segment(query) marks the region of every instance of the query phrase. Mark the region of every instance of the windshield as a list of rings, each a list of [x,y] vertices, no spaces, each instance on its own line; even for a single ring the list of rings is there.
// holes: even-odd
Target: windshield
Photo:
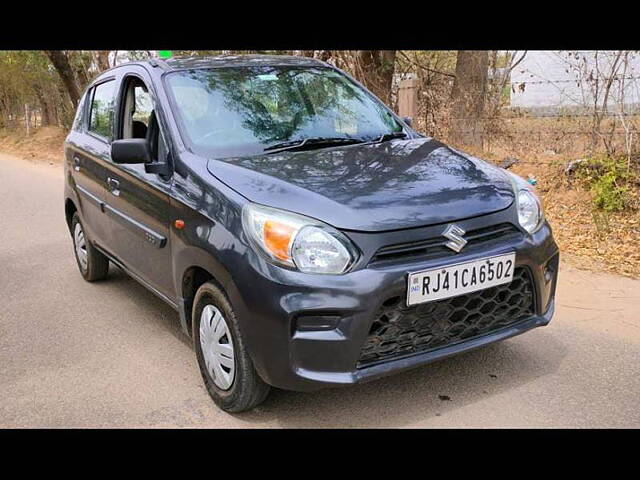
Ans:
[[[221,68],[170,73],[166,78],[176,108],[183,133],[192,147],[197,153],[222,157],[250,155],[262,153],[271,146],[310,138],[355,139],[363,141],[379,138],[383,135],[402,131],[402,127],[384,107],[346,77],[333,69],[322,67],[302,67],[254,66]]]

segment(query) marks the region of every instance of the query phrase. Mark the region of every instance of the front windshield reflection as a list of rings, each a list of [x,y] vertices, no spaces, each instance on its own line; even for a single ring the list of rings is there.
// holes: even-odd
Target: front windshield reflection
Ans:
[[[168,75],[167,82],[172,94],[183,132],[196,152],[220,158],[261,153],[271,145],[310,138],[353,138],[364,141],[373,139],[389,133],[400,132],[402,128],[385,108],[345,76],[327,67],[302,67],[254,66],[248,67],[232,67],[176,72]]]

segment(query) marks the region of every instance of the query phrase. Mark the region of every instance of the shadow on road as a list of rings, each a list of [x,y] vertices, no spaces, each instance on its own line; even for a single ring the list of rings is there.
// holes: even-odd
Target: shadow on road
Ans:
[[[157,311],[157,315],[150,316],[155,325],[166,329],[176,338],[191,349],[191,339],[184,334],[180,326],[178,314],[173,308],[119,268],[111,264],[109,270],[109,274],[107,278],[95,284],[107,289],[108,293],[117,296],[122,296],[123,289],[126,291],[130,301],[143,311]]]

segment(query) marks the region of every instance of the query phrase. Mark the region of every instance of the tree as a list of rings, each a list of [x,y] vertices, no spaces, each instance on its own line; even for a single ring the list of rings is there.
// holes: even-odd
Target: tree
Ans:
[[[590,150],[595,153],[602,142],[608,155],[615,156],[622,146],[619,140],[624,140],[626,153],[630,162],[633,146],[633,139],[638,129],[635,115],[626,115],[625,109],[634,104],[632,100],[637,93],[637,85],[634,81],[637,77],[638,51],[596,51],[561,51],[556,56],[566,64],[566,73],[573,77],[579,87],[578,93],[563,94],[566,98],[580,107],[590,117],[591,127],[591,141]],[[620,134],[625,135],[621,139]]]
[[[478,147],[483,147],[483,118],[487,88],[489,51],[470,51],[460,50],[457,55],[454,85],[451,92],[452,108],[452,119],[449,139],[452,143]]]
[[[62,51],[53,50],[51,51],[45,51],[46,54],[51,61],[64,85],[74,108],[76,108],[80,99],[80,91],[71,65],[68,56]]]
[[[97,64],[98,68],[101,72],[110,69],[109,61],[109,57],[110,51],[106,50],[107,51],[95,51],[94,54],[95,63]]]
[[[26,119],[20,120],[29,110],[31,124],[34,128],[38,125],[67,125],[72,117],[71,104],[67,98],[67,94],[63,87],[59,76],[45,53],[41,51],[0,51],[0,125],[4,126],[15,127],[26,124]]]
[[[358,80],[363,83],[366,87],[386,104],[389,105],[391,101],[391,91],[395,66],[396,50],[358,50],[355,55],[355,75]]]
[[[89,82],[92,75],[91,70],[93,60],[93,56],[90,52],[84,51],[66,51],[66,54],[74,71],[77,85],[81,93]]]

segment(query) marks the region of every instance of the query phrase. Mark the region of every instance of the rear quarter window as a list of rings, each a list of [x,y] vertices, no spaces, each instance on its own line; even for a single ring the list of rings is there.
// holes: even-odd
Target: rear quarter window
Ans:
[[[98,135],[106,139],[111,140],[112,136],[114,112],[114,98],[116,81],[112,80],[95,86],[91,101],[89,120],[89,131]]]
[[[73,121],[72,128],[73,131],[82,131],[84,126],[84,122],[83,122],[86,103],[86,99],[89,93],[85,92],[79,101],[75,116]]]

